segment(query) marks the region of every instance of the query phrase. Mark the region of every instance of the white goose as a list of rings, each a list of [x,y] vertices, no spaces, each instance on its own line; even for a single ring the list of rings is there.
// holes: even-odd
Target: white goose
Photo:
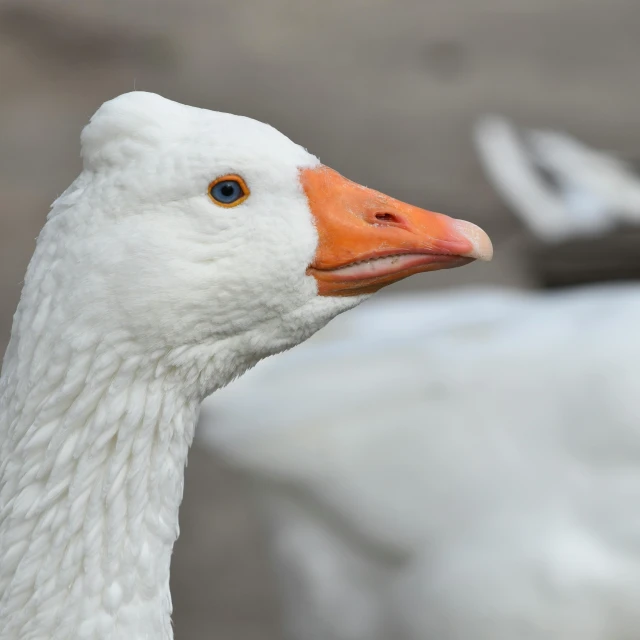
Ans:
[[[640,284],[630,284],[547,294],[491,290],[372,301],[336,320],[295,351],[266,362],[204,404],[199,432],[206,442],[255,480],[270,527],[274,564],[280,575],[288,638],[295,640],[637,640],[640,627],[640,432],[638,413],[640,345]]]
[[[184,468],[202,398],[266,357],[303,341],[331,319],[382,286],[413,273],[454,266],[491,255],[490,241],[476,226],[412,207],[345,180],[271,127],[249,119],[180,105],[152,94],[136,92],[112,100],[100,108],[82,134],[83,173],[54,204],[29,267],[3,365],[0,388],[0,639],[171,639],[169,576],[171,550],[177,537]]]

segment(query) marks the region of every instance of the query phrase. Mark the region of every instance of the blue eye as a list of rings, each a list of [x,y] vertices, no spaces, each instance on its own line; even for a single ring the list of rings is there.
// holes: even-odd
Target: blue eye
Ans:
[[[213,181],[209,188],[209,194],[216,204],[227,207],[238,205],[246,199],[249,195],[249,190],[243,180],[238,176],[224,176]]]
[[[218,183],[213,187],[211,192],[213,197],[220,202],[226,204],[230,204],[234,202],[244,195],[239,183],[230,180]]]

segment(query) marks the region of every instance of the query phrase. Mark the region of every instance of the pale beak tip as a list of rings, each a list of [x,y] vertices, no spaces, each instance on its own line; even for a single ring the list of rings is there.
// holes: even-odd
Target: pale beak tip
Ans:
[[[493,256],[493,246],[488,234],[478,226],[469,222],[461,220],[455,220],[456,229],[468,240],[472,243],[473,249],[463,256],[483,261],[490,261]]]

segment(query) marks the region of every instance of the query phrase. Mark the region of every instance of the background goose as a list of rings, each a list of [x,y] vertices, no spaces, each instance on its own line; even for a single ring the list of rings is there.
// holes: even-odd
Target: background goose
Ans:
[[[491,243],[476,226],[407,205],[344,179],[273,128],[250,119],[180,105],[153,94],[133,92],[102,105],[82,134],[83,173],[54,204],[28,269],[0,379],[0,639],[5,640],[48,638],[171,638],[169,562],[178,527],[184,468],[202,398],[268,355],[290,348],[380,287],[411,274],[465,264],[476,258],[490,258]]]
[[[273,561],[280,579],[288,637],[297,640],[429,640],[440,639],[619,640],[636,638],[640,624],[640,520],[633,506],[640,500],[640,427],[637,416],[639,342],[634,338],[640,318],[640,286],[632,284],[549,294],[511,292],[499,289],[371,302],[338,319],[304,345],[278,359],[263,362],[244,378],[203,404],[200,433],[203,440],[253,479],[268,523]]]

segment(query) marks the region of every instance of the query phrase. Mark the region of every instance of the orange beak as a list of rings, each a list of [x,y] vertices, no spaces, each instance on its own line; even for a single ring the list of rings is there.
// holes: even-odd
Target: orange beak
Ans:
[[[307,272],[316,278],[320,295],[326,296],[367,294],[414,274],[465,265],[477,259],[490,260],[493,253],[491,241],[485,232],[476,225],[412,206],[350,181],[328,167],[322,165],[316,168],[301,170],[301,182],[315,220],[319,241],[315,257]]]

